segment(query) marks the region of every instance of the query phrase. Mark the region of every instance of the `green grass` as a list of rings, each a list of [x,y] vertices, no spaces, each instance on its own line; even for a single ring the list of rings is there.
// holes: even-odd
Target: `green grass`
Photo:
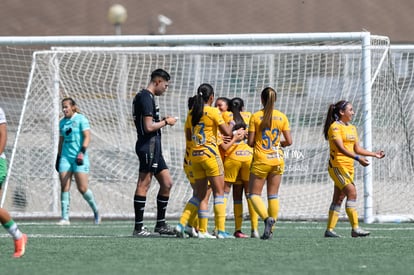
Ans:
[[[371,236],[364,238],[350,238],[350,225],[346,222],[339,222],[336,231],[344,237],[335,240],[322,238],[325,226],[325,222],[278,222],[273,239],[267,241],[252,239],[201,240],[197,239],[157,238],[146,239],[130,237],[132,230],[132,221],[104,221],[101,225],[95,226],[86,221],[72,222],[72,226],[60,227],[51,222],[36,222],[18,221],[20,228],[30,236],[25,255],[22,259],[12,259],[13,245],[11,238],[4,230],[0,236],[0,274],[122,274],[280,274],[414,274],[414,224],[371,224],[362,226],[371,231]],[[233,222],[228,220],[228,230],[232,229]],[[247,221],[245,231],[249,232]]]

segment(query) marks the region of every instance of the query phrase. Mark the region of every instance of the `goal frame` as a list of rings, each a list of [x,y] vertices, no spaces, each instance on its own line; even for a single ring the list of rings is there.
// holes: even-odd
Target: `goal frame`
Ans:
[[[0,45],[15,46],[42,46],[46,45],[61,46],[73,46],[71,45],[106,47],[114,45],[131,46],[160,45],[180,46],[187,45],[205,45],[227,43],[225,44],[260,43],[300,42],[307,41],[311,42],[322,41],[360,41],[361,45],[362,61],[362,67],[361,72],[363,81],[362,85],[364,121],[363,128],[365,134],[363,140],[363,146],[368,150],[372,150],[371,87],[376,74],[371,72],[371,40],[373,36],[368,32],[347,32],[345,33],[303,33],[281,34],[262,34],[200,35],[138,35],[106,36],[55,36],[45,37],[41,36],[21,37],[0,37]],[[370,223],[374,222],[375,218],[373,214],[372,181],[372,166],[363,167],[364,197],[364,223]],[[10,157],[8,175],[13,167],[14,157],[17,143],[19,136],[19,127],[17,131],[16,137],[13,143],[12,154]],[[1,206],[3,205],[7,194],[8,177],[3,187],[3,193],[1,201]],[[24,116],[26,100],[23,106],[19,126]],[[54,112],[59,113],[59,106]],[[53,103],[58,106],[59,102]],[[26,98],[29,92],[27,89]],[[145,50],[145,46],[141,49]]]

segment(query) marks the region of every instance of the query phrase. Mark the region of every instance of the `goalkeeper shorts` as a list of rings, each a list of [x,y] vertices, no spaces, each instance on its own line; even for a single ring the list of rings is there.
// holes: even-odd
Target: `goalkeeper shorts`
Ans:
[[[85,153],[83,161],[83,165],[78,165],[76,162],[76,158],[68,158],[64,156],[61,156],[59,164],[59,173],[65,172],[84,173],[88,174],[89,172],[89,161],[87,153],[86,155]]]

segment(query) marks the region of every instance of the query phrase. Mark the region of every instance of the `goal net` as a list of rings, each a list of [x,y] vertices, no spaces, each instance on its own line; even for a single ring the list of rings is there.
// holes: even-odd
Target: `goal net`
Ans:
[[[334,185],[327,174],[328,144],[323,138],[322,129],[329,104],[345,99],[351,102],[356,113],[353,122],[358,128],[360,139],[368,149],[386,151],[386,158],[382,160],[372,159],[369,168],[356,167],[355,183],[358,190],[358,211],[369,222],[375,221],[375,217],[392,215],[392,219],[409,218],[414,209],[410,195],[413,172],[413,120],[411,82],[401,84],[402,77],[411,79],[412,68],[407,66],[405,75],[396,74],[395,61],[391,54],[388,37],[370,36],[367,44],[365,33],[316,36],[311,34],[279,36],[275,39],[254,39],[254,35],[247,41],[238,41],[232,36],[202,40],[199,35],[190,40],[181,36],[171,36],[171,41],[164,37],[158,42],[159,46],[122,47],[96,43],[81,47],[76,39],[60,47],[52,47],[54,43],[34,49],[21,46],[1,48],[0,80],[2,92],[1,104],[8,118],[9,140],[6,152],[9,160],[9,174],[2,202],[17,217],[58,217],[60,213],[60,185],[54,168],[58,138],[58,121],[62,117],[61,100],[65,97],[73,97],[90,122],[92,138],[88,151],[91,163],[89,186],[94,193],[103,218],[133,218],[133,196],[137,182],[139,162],[135,153],[136,132],[131,114],[132,100],[137,91],[147,86],[151,71],[159,67],[167,70],[172,77],[168,91],[162,96],[156,98],[161,114],[180,117],[175,127],[165,127],[162,131],[163,152],[174,181],[167,213],[168,217],[178,217],[193,192],[182,169],[185,145],[183,127],[187,112],[187,99],[194,94],[201,83],[208,82],[214,87],[216,96],[244,98],[246,111],[255,112],[261,108],[260,93],[265,86],[273,86],[279,94],[275,107],[285,113],[290,120],[293,145],[285,150],[286,168],[280,191],[280,219],[326,219]],[[87,204],[78,193],[73,181],[70,211],[71,217],[88,217],[92,214]],[[159,187],[155,180],[149,189],[145,214],[153,218],[156,213],[156,195]],[[227,207],[228,216],[232,217],[232,198]],[[412,65],[412,54],[403,57]],[[343,209],[341,217],[346,217]]]

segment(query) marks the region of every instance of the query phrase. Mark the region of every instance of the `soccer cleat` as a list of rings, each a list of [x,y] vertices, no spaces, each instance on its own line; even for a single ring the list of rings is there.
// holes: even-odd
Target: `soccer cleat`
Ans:
[[[251,238],[260,238],[259,232],[256,230],[252,230],[251,233]]]
[[[28,239],[26,234],[22,234],[22,237],[18,240],[14,240],[15,251],[13,255],[14,258],[18,258],[22,257],[25,253],[25,249],[26,245]]]
[[[141,230],[138,230],[134,229],[132,236],[135,237],[141,238],[150,237],[152,236],[152,234],[146,227],[142,227]]]
[[[326,230],[324,236],[324,237],[331,238],[338,238],[341,236],[339,235],[335,232],[331,230]]]
[[[198,237],[198,233],[195,228],[187,225],[185,228],[185,234],[186,232],[188,236],[189,234],[189,237],[193,237],[197,238]]]
[[[61,219],[60,221],[55,224],[62,226],[70,225],[70,221],[66,219]]]
[[[94,215],[94,223],[95,225],[99,225],[101,222],[101,215],[100,217],[99,212],[95,212]]]
[[[172,228],[166,223],[165,223],[162,225],[157,227],[157,225],[154,230],[155,233],[159,233],[161,235],[168,235],[172,236],[177,234],[176,233],[173,228]]]
[[[273,238],[273,232],[270,232],[267,238],[265,238],[262,234],[261,239],[264,240],[269,240]]]
[[[179,238],[186,238],[186,235],[184,226],[180,224],[177,224],[177,225],[174,230],[175,231],[175,235]]]
[[[233,239],[236,238],[232,235],[224,231],[220,231],[220,229],[217,233],[216,237],[219,239]]]
[[[234,235],[235,238],[249,238],[249,236],[243,233],[239,230],[235,232]]]
[[[274,218],[270,217],[269,217],[265,219],[264,224],[265,222],[265,227],[264,232],[261,238],[262,239],[264,240],[271,239],[273,235],[272,230],[272,228],[275,222]]]
[[[359,228],[352,229],[351,234],[352,237],[364,237],[370,235],[370,232],[368,231],[362,230],[364,229],[357,227]]]
[[[212,235],[208,232],[198,232],[198,238],[201,239],[216,239],[216,237]]]

